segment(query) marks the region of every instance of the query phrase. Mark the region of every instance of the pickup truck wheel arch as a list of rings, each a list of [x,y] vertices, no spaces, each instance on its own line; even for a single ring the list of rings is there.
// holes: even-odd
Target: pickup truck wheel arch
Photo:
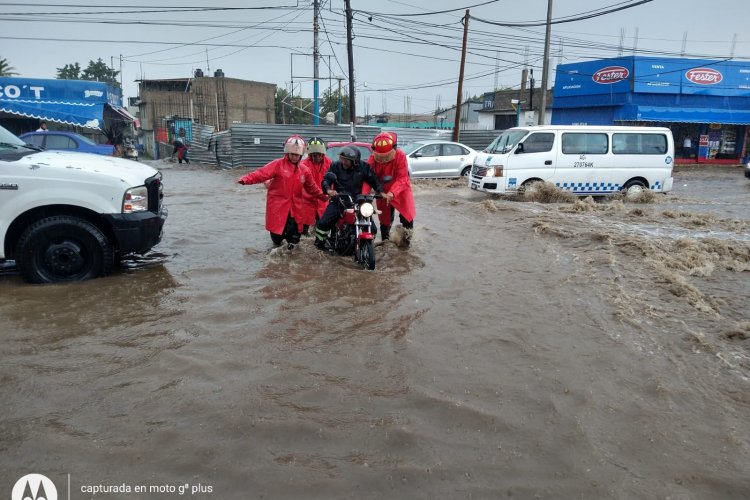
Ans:
[[[52,216],[41,219],[27,228],[19,239],[15,254],[17,267],[25,280],[32,283],[49,283],[81,280],[103,276],[110,273],[114,264],[114,252],[112,243],[102,231],[90,222],[84,219],[72,216]]]

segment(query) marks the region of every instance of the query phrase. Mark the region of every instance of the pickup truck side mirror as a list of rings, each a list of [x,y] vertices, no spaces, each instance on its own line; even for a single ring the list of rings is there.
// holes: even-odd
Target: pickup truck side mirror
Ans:
[[[515,153],[515,154],[519,154],[524,152],[524,150],[523,143],[519,143],[517,146]]]

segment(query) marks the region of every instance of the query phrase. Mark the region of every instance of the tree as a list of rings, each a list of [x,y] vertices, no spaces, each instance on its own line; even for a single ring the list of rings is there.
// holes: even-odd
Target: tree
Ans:
[[[4,58],[0,58],[0,77],[5,76],[15,76],[19,74],[13,70],[16,68],[10,66],[9,62]]]
[[[338,105],[339,107],[339,93],[338,89],[329,88],[324,92],[320,99],[320,114],[323,119],[328,112],[333,112],[337,123],[341,122],[348,123],[350,114],[350,102],[348,93],[342,91],[340,98],[341,98],[341,120],[339,120]]]
[[[90,60],[87,68],[83,70],[81,76],[83,80],[98,81],[113,84],[111,85],[120,86],[117,77],[120,72],[110,68],[100,58],[95,62]]]
[[[308,98],[304,98],[300,96],[293,96],[285,89],[277,88],[275,98],[275,113],[276,123],[291,124],[312,124],[312,100]]]
[[[120,72],[110,68],[99,58],[96,62],[91,60],[86,68],[82,72],[78,62],[67,64],[61,68],[57,68],[57,79],[78,79],[83,80],[104,82],[119,87],[121,83],[116,79]]]
[[[57,79],[76,80],[81,79],[81,69],[79,63],[75,62],[75,63],[65,65],[61,68],[57,68]]]

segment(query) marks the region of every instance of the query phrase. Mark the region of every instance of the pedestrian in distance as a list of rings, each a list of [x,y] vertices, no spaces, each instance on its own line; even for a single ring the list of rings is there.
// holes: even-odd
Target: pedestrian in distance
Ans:
[[[174,148],[172,154],[173,158],[176,155],[179,163],[181,164],[183,161],[187,164],[189,164],[188,151],[189,146],[187,141],[185,129],[181,127],[178,132],[178,136],[174,139],[173,146]]]
[[[381,180],[388,176],[392,179],[384,184],[385,194],[385,199],[378,199],[376,203],[379,211],[379,217],[382,241],[389,240],[396,209],[399,214],[399,218],[405,230],[403,241],[404,246],[410,245],[416,211],[408,168],[408,161],[405,153],[397,147],[397,136],[390,132],[382,132],[374,138],[372,145],[373,152],[369,159],[369,163],[376,176]]]
[[[35,131],[38,132],[44,132],[48,131],[48,126],[47,121],[43,120],[40,123],[39,128]]]
[[[306,146],[303,138],[299,136],[291,136],[284,143],[284,156],[238,179],[237,183],[244,185],[267,183],[266,214],[265,227],[269,232],[274,245],[280,246],[285,239],[290,250],[300,241],[300,227],[298,222],[308,205],[302,195],[303,190],[315,198],[322,199],[328,199],[322,191],[320,185],[315,183],[307,167],[301,164],[302,157],[305,153]]]

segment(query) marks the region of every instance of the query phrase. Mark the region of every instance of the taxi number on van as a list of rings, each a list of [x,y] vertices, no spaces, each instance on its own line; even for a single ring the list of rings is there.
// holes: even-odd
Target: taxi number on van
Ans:
[[[580,161],[578,162],[574,162],[573,167],[576,168],[593,168],[594,166],[594,162],[584,162]]]

